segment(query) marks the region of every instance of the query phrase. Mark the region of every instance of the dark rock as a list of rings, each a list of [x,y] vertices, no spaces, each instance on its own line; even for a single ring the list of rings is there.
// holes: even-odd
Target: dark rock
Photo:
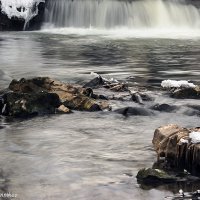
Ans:
[[[4,100],[0,95],[0,114],[1,116],[4,105]]]
[[[187,105],[187,107],[191,108],[200,112],[200,105]]]
[[[169,196],[164,199],[175,200],[187,200],[185,199],[190,200],[199,200],[200,198],[200,192],[199,190],[195,191],[194,191],[193,187],[192,190],[193,191],[195,192],[187,192],[181,191],[181,193],[179,192],[180,193],[173,195],[175,196]],[[195,185],[199,185],[197,184],[199,183],[195,184]],[[194,183],[192,186],[194,187]],[[188,183],[187,185],[189,185]]]
[[[151,109],[156,110],[162,112],[172,112],[176,110],[177,108],[177,106],[173,106],[166,104],[157,104],[153,106],[152,105]]]
[[[134,93],[131,95],[131,99],[135,102],[141,104],[143,104],[143,100],[140,94],[138,93]]]
[[[0,3],[0,31],[21,31],[25,29],[23,28],[26,28],[26,30],[36,30],[40,29],[44,18],[45,4],[44,2],[40,2],[37,7],[37,5],[35,4],[32,9],[33,14],[38,8],[38,14],[31,19],[28,23],[26,27],[25,27],[25,23],[26,23],[25,19],[16,17],[14,15],[10,20],[6,14],[2,12],[1,7],[1,0]],[[25,8],[21,7],[20,8],[16,8],[18,12],[24,11]]]
[[[109,89],[113,91],[119,92],[128,91],[128,87],[127,84],[118,82],[119,81],[111,80],[111,81],[104,78],[99,75],[99,76],[93,79],[84,85],[83,87],[97,88],[102,87]]]
[[[177,178],[174,176],[170,175],[166,172],[164,170],[148,168],[144,168],[140,170],[139,171],[136,177],[139,183],[151,184],[160,183],[173,183],[177,181]]]
[[[153,112],[149,111],[148,109],[137,107],[124,107],[126,108],[121,108],[114,111],[115,112],[121,114],[125,116],[132,116],[130,115],[138,116],[136,115],[145,116],[149,116],[153,115]]]
[[[108,100],[109,98],[107,96],[101,95],[96,95],[92,97],[95,99]]]
[[[28,31],[35,30],[39,30],[41,27],[44,20],[45,7],[45,3],[41,2],[40,2],[38,6],[38,14],[29,21],[27,25],[26,30],[30,30]],[[47,0],[46,1],[47,3]]]
[[[88,97],[90,97],[94,99],[108,100],[108,97],[105,96],[100,94],[94,94],[93,90],[92,89],[88,87],[89,88],[85,88],[83,91],[83,94],[87,96]]]
[[[7,15],[1,12],[1,8],[0,10],[0,31],[19,31],[23,30],[25,21],[24,19],[19,19],[15,17],[12,17],[10,20]]]
[[[38,115],[49,114],[53,114],[55,113],[55,109],[59,107],[61,104],[59,98],[57,94],[51,93],[41,92],[32,94],[11,92],[12,93],[8,93],[3,96],[5,105],[6,105],[5,110],[2,114],[8,116],[20,117],[24,117]]]
[[[83,87],[98,88],[99,86],[103,86],[105,83],[102,77],[100,76],[99,76],[95,78],[90,81],[83,86]]]
[[[186,99],[186,98],[193,99],[200,99],[200,87],[198,86],[194,87],[196,88],[181,88],[173,90],[172,89],[171,97],[175,98]]]
[[[189,107],[186,107],[182,109],[182,113],[185,115],[190,116],[196,116],[194,115],[199,116],[200,115],[200,111]]]
[[[143,104],[143,101],[151,101],[154,99],[148,95],[144,93],[138,92],[136,92],[131,94],[131,99],[135,102],[140,103],[138,104]]]

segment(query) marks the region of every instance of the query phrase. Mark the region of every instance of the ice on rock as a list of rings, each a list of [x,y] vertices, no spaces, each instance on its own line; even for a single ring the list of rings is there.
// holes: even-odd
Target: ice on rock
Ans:
[[[188,143],[189,141],[185,139],[181,138],[180,141],[182,143]]]
[[[25,22],[27,22],[31,19],[38,14],[38,9],[37,7],[40,2],[45,2],[45,0],[0,0],[1,4],[1,11],[7,15],[9,19],[10,18],[15,17],[25,19]]]
[[[197,86],[192,83],[188,83],[190,82],[183,80],[179,81],[171,80],[164,80],[163,82],[162,80],[161,86],[164,88],[181,88],[179,87],[186,88],[193,88]]]
[[[191,132],[189,135],[190,140],[191,138],[191,143],[196,144],[196,143],[200,143],[200,132]]]

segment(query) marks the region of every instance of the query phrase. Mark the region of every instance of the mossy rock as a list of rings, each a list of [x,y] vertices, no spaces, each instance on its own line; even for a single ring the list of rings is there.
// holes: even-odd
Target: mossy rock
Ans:
[[[166,172],[164,170],[148,168],[144,168],[140,170],[139,171],[136,177],[139,183],[151,184],[154,183],[172,183],[177,181],[177,178],[174,176],[170,175]]]

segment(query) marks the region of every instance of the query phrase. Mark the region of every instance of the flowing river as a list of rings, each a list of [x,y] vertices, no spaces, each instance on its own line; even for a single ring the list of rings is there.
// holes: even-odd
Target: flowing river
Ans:
[[[33,32],[0,32],[0,89],[7,87],[12,79],[18,79],[23,77],[48,76],[62,81],[81,84],[93,78],[90,72],[95,72],[107,78],[111,78],[153,87],[157,92],[155,96],[155,102],[166,103],[180,106],[179,111],[171,113],[157,113],[153,116],[135,116],[125,117],[119,114],[111,112],[75,112],[69,115],[57,115],[43,116],[25,120],[0,117],[0,191],[18,194],[16,199],[25,200],[41,200],[45,199],[56,200],[64,199],[69,200],[122,200],[159,200],[178,192],[182,185],[168,185],[155,188],[139,186],[135,177],[139,169],[146,167],[151,167],[156,160],[156,155],[152,145],[153,132],[157,127],[171,123],[175,123],[185,127],[199,127],[199,114],[194,114],[186,109],[184,105],[189,104],[199,105],[199,100],[176,100],[163,95],[159,88],[161,81],[166,79],[183,80],[190,80],[195,83],[200,83],[200,56],[199,52],[200,46],[200,36],[197,23],[199,19],[192,24],[189,21],[179,29],[159,29],[161,25],[158,21],[156,27],[151,26],[155,22],[142,20],[138,24],[145,24],[146,28],[132,29],[125,27],[109,29],[104,29],[108,24],[98,21],[99,14],[95,15],[94,20],[91,25],[97,27],[89,27],[77,18],[78,14],[64,19],[61,27],[52,11],[51,25],[47,21],[41,31]],[[114,21],[111,15],[109,24],[115,25],[127,21],[127,16],[123,15],[123,20]],[[198,185],[184,185],[184,189],[188,191],[198,189]],[[192,6],[192,12],[188,19],[198,16],[198,9]],[[65,9],[74,9],[77,5],[73,5],[73,0],[70,5],[65,5]],[[188,5],[182,5],[181,9],[188,11]],[[120,1],[115,6],[115,10],[121,6]],[[66,27],[71,23],[75,23],[74,27]],[[93,2],[92,6],[93,10],[97,5]],[[101,6],[105,9],[105,0]],[[137,104],[131,101],[131,107]],[[84,9],[84,6],[79,5],[80,9]],[[175,20],[173,26],[179,23]],[[113,107],[119,107],[114,102]],[[147,16],[152,15],[149,10]],[[121,104],[127,106],[126,101]],[[164,10],[170,7],[163,7]],[[129,21],[132,26],[136,26]]]

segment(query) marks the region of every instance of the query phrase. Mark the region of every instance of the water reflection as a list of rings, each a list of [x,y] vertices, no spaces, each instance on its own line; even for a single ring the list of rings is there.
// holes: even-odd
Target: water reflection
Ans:
[[[199,52],[199,41],[191,40],[146,39],[112,40],[96,36],[82,36],[50,35],[42,33],[35,33],[15,34],[13,33],[8,35],[0,34],[0,43],[1,47],[0,51],[1,63],[1,76],[5,76],[1,80],[9,82],[11,78],[19,78],[23,76],[38,76],[36,75],[52,76],[65,80],[76,81],[80,79],[87,79],[90,72],[93,71],[113,76],[119,79],[124,79],[129,76],[139,77],[143,77],[142,81],[147,81],[153,79],[161,80],[166,78],[198,80],[199,72],[198,64],[200,59]]]

